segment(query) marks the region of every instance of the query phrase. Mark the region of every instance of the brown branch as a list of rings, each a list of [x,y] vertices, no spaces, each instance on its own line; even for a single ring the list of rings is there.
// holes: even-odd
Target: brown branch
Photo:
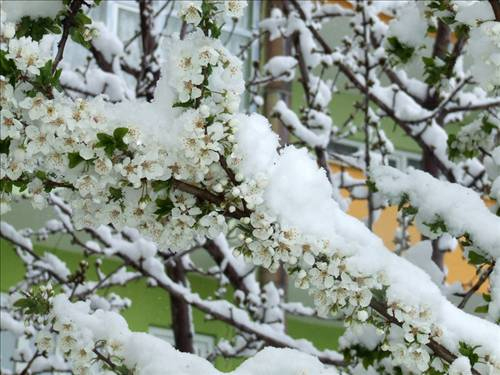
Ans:
[[[381,99],[372,92],[368,90],[366,83],[361,82],[348,66],[338,60],[336,64],[341,72],[343,73],[356,88],[363,93],[368,93],[370,100],[374,103],[381,109],[403,129],[405,133],[415,140],[422,149],[429,152],[441,171],[446,175],[449,181],[455,182],[456,180],[451,169],[448,168],[437,156],[432,148],[424,142],[421,135],[415,136],[410,126],[411,122],[405,121],[399,118],[396,114],[394,110]],[[326,54],[331,54],[334,52],[318,31],[311,25],[307,26],[316,40],[321,46]],[[299,3],[297,0],[288,0],[294,7],[304,21],[307,20],[306,16]]]
[[[91,45],[89,49],[93,56],[95,61],[100,69],[108,73],[115,73],[113,67],[113,62],[108,62],[104,56],[101,51],[100,51],[92,45]],[[141,71],[129,65],[122,59],[120,61],[120,66],[123,71],[137,79],[141,76]]]
[[[66,84],[62,84],[61,87],[65,90],[73,91],[74,92],[83,95],[93,97],[93,96],[97,96],[100,93],[94,93],[89,91],[83,90],[79,88],[73,87]]]
[[[362,16],[364,51],[363,68],[364,66],[364,81],[366,88],[363,103],[364,125],[363,123],[365,153],[364,157],[365,165],[365,174],[370,170],[371,161],[370,146],[370,132],[369,134],[370,118],[369,114],[370,106],[370,73],[371,69],[369,59],[369,35],[370,31],[368,28],[368,21],[366,18],[366,12],[365,5],[362,9]],[[372,230],[375,218],[374,217],[374,206],[372,189],[368,189],[367,204],[368,202],[367,219],[366,223],[368,228]]]
[[[59,64],[63,57],[64,51],[70,31],[74,24],[75,17],[84,3],[84,0],[74,0],[70,3],[68,14],[62,22],[63,30],[61,38],[58,44],[58,50],[56,56],[53,61],[52,66],[52,75],[56,72],[58,64]]]
[[[136,39],[141,35],[141,31],[137,31],[124,45],[124,49],[126,50],[132,43],[135,39]],[[155,19],[169,4],[173,4],[172,0],[166,0],[165,4],[154,14]],[[170,10],[169,13],[172,12],[173,9],[173,5]]]
[[[493,101],[481,104],[477,104],[473,105],[473,104],[463,106],[459,106],[443,109],[443,112],[447,114],[450,113],[466,111],[485,110],[492,108],[500,107],[500,100],[495,100],[497,101]]]
[[[207,190],[200,188],[196,186],[176,179],[172,179],[172,186],[177,189],[193,195],[203,200],[216,204],[221,205],[224,201],[224,196],[214,194]]]
[[[247,275],[240,275],[230,262],[227,262],[227,264],[224,264],[223,272],[235,289],[243,291],[246,295],[250,292],[245,284],[244,280]],[[222,265],[225,260],[225,256],[216,243],[212,240],[208,240],[203,246],[218,265]]]
[[[191,306],[184,300],[170,293],[171,316],[172,320],[172,328],[174,335],[175,345],[176,349],[183,352],[194,353],[193,337],[193,333],[191,329],[192,325],[192,321]],[[181,259],[175,259],[167,263],[167,275],[175,282],[186,287],[188,286],[188,282],[186,278],[186,273]]]
[[[26,375],[30,373],[30,371],[29,370],[36,358],[37,358],[43,355],[41,353],[37,350],[34,354],[33,356],[24,368],[20,373],[19,375]]]
[[[117,374],[121,374],[122,372],[118,367],[117,365],[113,363],[111,359],[105,356],[96,349],[98,348],[95,348],[92,350],[94,354],[96,354],[98,360],[99,360],[105,363],[111,370]]]
[[[141,68],[137,80],[138,80],[136,90],[138,96],[145,96],[148,101],[153,99],[153,90],[160,76],[160,70],[157,68],[158,64],[155,53],[158,47],[158,40],[153,32],[155,15],[154,13],[153,0],[138,0],[139,4],[140,31],[142,51],[141,58]]]
[[[412,92],[408,86],[403,83],[403,82],[398,76],[394,70],[387,66],[383,66],[383,70],[386,75],[393,84],[395,84],[404,92],[409,96],[417,103],[422,106],[423,106],[424,102],[424,99],[417,94]]]
[[[426,344],[435,354],[446,361],[446,362],[451,363],[458,357],[446,348],[431,338],[429,343]],[[389,322],[398,326],[403,326],[394,316],[390,315],[387,311],[387,306],[382,302],[372,298],[370,303],[370,307],[378,313],[385,319]],[[473,368],[471,370],[474,375],[481,375],[478,371]]]
[[[176,179],[172,179],[172,186],[177,189],[193,195],[201,199],[214,204],[218,205],[222,205],[224,202],[224,196],[215,194],[207,190],[185,182]],[[235,208],[235,210],[233,211],[226,210],[225,215],[233,218],[238,219],[249,216],[250,212],[246,208],[244,209]]]
[[[460,303],[459,302],[458,308],[463,309],[468,301],[481,286],[486,282],[493,271],[495,266],[495,262],[493,262],[480,276],[478,280],[464,296]]]
[[[89,49],[89,50],[92,54],[96,62],[100,69],[104,71],[104,72],[113,73],[113,67],[112,62],[108,62],[104,56],[101,51],[100,51],[92,45],[91,45]]]
[[[498,0],[489,0],[489,2],[493,10],[495,16],[495,20],[499,22],[500,22],[500,1]]]

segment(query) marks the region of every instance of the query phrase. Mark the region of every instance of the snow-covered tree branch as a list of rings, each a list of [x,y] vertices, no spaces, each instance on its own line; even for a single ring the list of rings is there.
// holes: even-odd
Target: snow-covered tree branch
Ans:
[[[174,13],[181,25],[175,34],[164,36],[175,2],[138,1],[138,33],[126,43],[90,17],[101,1],[57,0],[39,3],[2,1],[0,47],[1,163],[0,186],[2,214],[20,199],[28,199],[36,209],[52,206],[58,217],[39,229],[19,230],[2,220],[0,234],[15,250],[27,270],[23,281],[12,287],[2,310],[1,328],[23,337],[26,344],[16,353],[16,361],[25,364],[20,374],[54,371],[127,374],[219,374],[210,362],[182,352],[144,333],[132,333],[120,313],[131,302],[107,290],[140,279],[170,295],[176,347],[185,352],[194,352],[192,307],[234,328],[235,337],[220,341],[210,358],[252,355],[233,374],[294,374],[302,370],[317,374],[352,373],[500,374],[500,365],[500,218],[500,148],[499,144],[500,26],[496,1],[463,2],[445,1],[395,2],[382,13],[376,1],[355,1],[350,9],[321,2],[286,0],[260,22],[257,40],[283,38],[290,46],[293,56],[274,56],[262,66],[254,62],[250,80],[245,84],[243,62],[222,44],[221,35],[245,13],[246,1],[183,1]],[[293,339],[285,330],[286,312],[344,320],[348,328],[339,343],[342,353],[317,349],[310,341]],[[276,81],[300,81],[304,106],[295,111],[285,100],[276,101],[269,116],[277,117],[292,136],[281,145],[267,118],[257,113],[246,114],[242,98],[247,87],[251,104],[262,104],[261,91]],[[445,238],[459,239],[470,263],[477,267],[479,279],[470,289],[454,292],[463,299],[454,306],[443,277],[442,243]],[[379,122],[387,117],[421,148],[424,171],[398,171],[386,165],[395,148]],[[274,283],[259,285],[256,268],[275,272],[282,266],[294,279],[296,287],[308,291],[315,308],[287,303]],[[391,253],[372,230],[381,209],[395,202],[401,212],[398,253]],[[50,251],[41,256],[32,243],[59,233],[69,237],[83,259],[76,270],[70,270],[64,261]],[[420,248],[429,248],[434,265],[420,268],[399,254],[416,252],[407,244],[406,227],[414,219],[423,236]],[[329,106],[341,89],[339,79],[358,96],[344,125],[333,124]],[[222,292],[204,299],[189,286],[190,272],[216,278]],[[363,136],[362,152],[352,155],[337,155],[334,144],[359,130]],[[346,17],[350,32],[335,46],[323,34],[322,26]],[[482,317],[463,311],[468,299],[486,283],[490,284]],[[365,223],[345,213],[350,203],[340,192],[347,187],[354,199],[366,199],[368,208]],[[66,47],[75,42],[89,50],[87,64],[76,68],[65,63]],[[329,153],[344,165],[356,166],[365,176],[361,179],[330,171]],[[189,255],[196,250],[206,252],[216,265],[208,270],[196,265]],[[140,39],[140,60],[133,62],[125,52],[134,39]],[[118,263],[112,271],[102,269],[102,261],[111,258]],[[230,298],[223,297],[222,289],[228,283],[235,291]],[[448,136],[449,125],[463,122],[458,132]],[[98,260],[92,265],[86,260],[90,255]],[[92,266],[97,277],[87,277]]]

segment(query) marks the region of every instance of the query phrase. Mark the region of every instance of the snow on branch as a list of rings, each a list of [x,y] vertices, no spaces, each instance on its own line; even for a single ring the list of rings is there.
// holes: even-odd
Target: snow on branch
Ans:
[[[306,148],[279,147],[279,141],[264,116],[238,113],[244,87],[242,63],[220,43],[221,26],[219,16],[240,17],[246,2],[232,0],[225,2],[186,2],[180,14],[185,24],[194,24],[195,31],[168,39],[168,53],[152,102],[133,101],[114,104],[100,98],[70,100],[57,91],[60,71],[51,71],[50,57],[38,52],[39,44],[26,37],[5,36],[10,41],[1,45],[8,72],[0,85],[2,112],[7,135],[2,131],[2,203],[8,203],[17,187],[29,195],[35,207],[42,208],[50,191],[56,189],[64,200],[52,197],[51,202],[59,207],[60,219],[73,241],[88,253],[117,259],[172,296],[272,346],[296,348],[332,365],[346,364],[338,353],[316,349],[311,343],[294,339],[284,333],[281,324],[251,320],[249,312],[226,301],[207,301],[165,273],[165,261],[198,245],[200,239],[217,239],[221,233],[234,235],[234,255],[274,272],[281,265],[296,278],[296,286],[309,291],[319,316],[341,313],[348,323],[378,325],[385,344],[380,349],[398,365],[423,372],[441,370],[462,364],[464,351],[473,360],[466,370],[475,375],[500,369],[500,328],[491,322],[472,316],[453,306],[424,271],[386,249],[381,240],[362,223],[341,210],[335,200],[323,148],[314,160]],[[432,110],[447,104],[428,87],[429,108],[425,108],[403,91],[382,85],[375,72],[384,64],[382,48],[359,49],[363,45],[377,45],[385,27],[373,17],[374,10],[364,3],[357,4],[352,24],[358,37],[344,55],[328,46],[312,19],[314,4],[289,0],[286,14],[276,11],[269,20],[271,36],[284,35],[293,39],[308,108],[304,113],[307,127],[284,105],[277,106],[281,115],[316,148],[325,147],[328,141],[311,135],[313,122],[329,133],[331,124],[324,112],[332,97],[334,83],[322,79],[323,72],[313,73],[313,68],[335,66],[364,97],[365,129],[380,116],[389,116],[432,157],[451,181],[457,176],[446,155],[446,135],[439,118],[414,126],[410,121],[433,114]],[[185,357],[163,344],[161,351],[138,351],[136,335],[131,343],[123,320],[100,309],[91,316],[87,301],[70,304],[63,295],[51,300],[51,290],[35,288],[27,298],[42,299],[42,321],[52,300],[62,323],[52,327],[64,340],[71,364],[78,370],[82,363],[70,353],[78,341],[85,362],[95,358],[114,370],[145,366],[147,374],[166,369],[162,356],[175,356],[175,363],[183,365]],[[107,328],[124,332],[126,352],[119,363],[113,363],[116,347],[108,343]],[[476,239],[477,227],[468,221],[471,239],[491,254],[498,255],[495,234]],[[220,261],[218,268],[223,271],[225,261],[236,276],[241,274],[240,266],[224,253],[229,250],[223,246],[213,253]],[[427,83],[433,82],[441,88],[441,68],[427,60]],[[9,226],[1,226],[2,234],[27,248],[31,245],[16,235]],[[277,306],[276,289],[266,285],[260,294],[273,295],[272,310]],[[82,229],[93,237],[94,242],[83,242],[76,231]],[[71,333],[83,328],[89,340],[76,340]],[[41,268],[58,266],[50,257],[37,263]],[[143,8],[143,22],[151,22],[152,8]],[[430,224],[438,230],[446,231],[439,220]],[[380,112],[369,114],[370,103],[375,103]],[[458,223],[442,218],[445,226],[455,227]],[[113,324],[100,324],[99,316],[108,318]],[[79,324],[64,321],[66,312]],[[365,157],[372,156],[368,140]],[[482,208],[475,207],[473,212],[483,214]]]
[[[210,362],[192,354],[178,352],[166,342],[153,336],[143,333],[130,332],[124,318],[113,312],[96,311],[92,313],[88,304],[83,302],[74,304],[68,301],[66,297],[61,295],[54,298],[53,303],[53,312],[55,319],[54,327],[56,332],[55,338],[47,332],[48,337],[63,351],[71,350],[79,353],[83,358],[79,361],[75,361],[77,366],[80,363],[86,365],[85,361],[90,359],[94,353],[98,354],[97,359],[93,367],[97,368],[107,366],[118,369],[122,364],[142,374],[157,375],[176,375],[180,373],[188,375],[197,375],[201,374],[220,375],[224,374],[216,370]],[[267,348],[242,364],[231,373],[235,375],[252,374],[260,374],[264,371],[268,374],[291,375],[301,371],[312,371],[319,375],[336,375],[337,371],[331,367],[327,367],[312,356],[295,350],[285,349]],[[77,339],[84,336],[85,340]]]
[[[391,167],[382,166],[372,169],[371,176],[374,180],[379,191],[394,202],[400,203],[402,199],[406,199],[410,205],[417,209],[416,218],[420,230],[425,234],[433,238],[446,232],[456,237],[467,236],[469,240],[490,258],[495,259],[500,258],[500,218],[489,210],[479,195],[472,190],[461,186],[437,179],[426,173],[418,170],[411,170],[406,173],[397,170]]]
[[[325,148],[330,139],[329,129],[321,129],[327,131],[322,134],[318,134],[305,126],[301,122],[297,115],[293,111],[289,109],[284,101],[280,100],[276,104],[273,109],[273,114],[281,120],[284,126],[290,130],[295,135],[301,140],[305,142],[309,147],[313,148],[318,147]]]

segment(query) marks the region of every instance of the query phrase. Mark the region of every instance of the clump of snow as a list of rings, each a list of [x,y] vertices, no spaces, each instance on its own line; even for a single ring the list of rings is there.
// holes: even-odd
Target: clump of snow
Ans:
[[[490,277],[490,289],[491,301],[488,307],[488,313],[492,320],[496,321],[500,320],[500,262],[500,258],[496,260],[496,265]]]
[[[22,236],[17,232],[15,228],[6,222],[2,221],[0,223],[0,232],[1,236],[10,240],[11,242],[19,244],[26,249],[30,250],[34,250],[30,239]]]
[[[266,19],[261,20],[259,24],[260,28],[270,33],[269,37],[271,41],[276,39],[280,37],[283,31],[283,29],[286,23],[286,19],[283,15],[282,11],[278,8],[273,8],[271,11],[270,17]]]
[[[317,134],[313,131],[302,124],[300,120],[294,111],[288,108],[285,102],[280,99],[275,105],[273,109],[273,114],[281,120],[284,126],[288,128],[292,133],[311,147],[320,147],[325,148],[329,141],[329,128],[322,134]],[[317,119],[322,119],[318,116],[316,116]]]
[[[391,167],[380,166],[373,169],[371,174],[375,181],[380,192],[393,201],[399,202],[403,194],[407,195],[412,205],[418,208],[417,219],[420,229],[430,236],[437,237],[436,233],[430,232],[428,224],[433,223],[440,219],[444,221],[448,232],[458,238],[467,232],[475,245],[495,259],[500,256],[500,218],[489,211],[479,195],[472,190],[459,185],[436,179],[429,174],[418,170],[410,170],[406,174]]]
[[[339,374],[335,368],[326,366],[321,363],[317,359],[306,354],[292,349],[280,349],[267,347],[253,357],[247,360],[236,370],[228,374],[231,375],[300,375],[304,374],[331,375]]]
[[[477,28],[472,28],[469,40],[467,53],[472,58],[473,62],[471,66],[471,71],[475,79],[487,90],[491,90],[496,86],[500,85],[500,23],[495,21],[482,22]]]
[[[493,20],[495,17],[491,6],[488,1],[455,1],[454,3],[458,8],[455,18],[458,21],[466,24],[470,26],[477,26],[477,24],[481,22]]]
[[[347,328],[345,332],[339,339],[339,343],[340,349],[348,348],[354,346],[359,345],[369,350],[374,350],[381,342],[383,338],[383,334],[374,326],[370,324],[356,324]]]
[[[92,27],[96,29],[97,35],[92,38],[92,45],[98,50],[102,53],[107,62],[111,63],[115,56],[122,56],[124,47],[122,41],[118,38],[116,34],[112,33],[102,22],[93,22]]]
[[[58,276],[60,279],[65,280],[71,273],[65,263],[58,258],[58,257],[51,253],[46,252],[40,259],[35,262],[39,267],[44,268]]]
[[[330,232],[334,229],[330,220],[321,220],[330,216],[338,207],[332,199],[332,186],[327,182],[325,171],[317,167],[316,162],[304,149],[297,149],[293,147],[287,147],[282,152],[270,177],[270,182],[265,194],[265,200],[269,207],[284,224],[293,226],[308,234],[322,235],[326,232]]]
[[[294,70],[297,64],[297,60],[293,57],[289,56],[274,56],[265,64],[264,68],[264,72],[269,75],[283,81],[290,81],[295,77]]]
[[[472,375],[470,363],[469,358],[462,356],[461,356],[456,359],[452,363],[449,368],[449,375]]]
[[[400,42],[412,47],[418,47],[423,44],[427,31],[427,22],[422,13],[418,5],[413,2],[407,5],[401,10],[400,14],[389,23],[389,35],[397,37]]]
[[[73,324],[84,336],[86,340],[113,342],[120,347],[120,357],[124,359],[124,364],[138,374],[159,375],[201,375],[223,375],[208,361],[198,356],[192,354],[179,352],[165,341],[145,333],[138,333],[130,331],[124,318],[114,312],[99,310],[92,313],[88,302],[71,303],[65,295],[59,295],[54,298],[53,305],[53,313],[57,321]],[[291,349],[279,349],[270,347],[263,350],[241,364],[239,368],[226,375],[296,375],[309,373],[320,375],[337,375],[336,368],[324,366],[316,357]]]
[[[259,173],[266,173],[270,165],[272,165],[277,156],[277,150],[279,146],[278,136],[270,129],[268,120],[264,117],[258,114],[253,114],[249,116],[243,115],[237,115],[233,121],[236,128],[235,136],[237,141],[236,150],[242,155],[241,166],[242,173],[249,177],[251,177]]]
[[[430,276],[432,281],[438,286],[442,285],[445,275],[431,258],[432,254],[432,242],[428,240],[426,241],[422,241],[413,246],[403,253],[406,259],[419,267],[423,270]]]
[[[454,251],[458,244],[458,240],[454,237],[447,233],[445,233],[439,238],[438,242],[438,246],[441,251]]]
[[[7,311],[1,310],[0,313],[0,329],[3,331],[9,331],[13,333],[14,334],[19,336],[23,334],[26,328],[23,323],[23,322],[17,320],[9,313]]]

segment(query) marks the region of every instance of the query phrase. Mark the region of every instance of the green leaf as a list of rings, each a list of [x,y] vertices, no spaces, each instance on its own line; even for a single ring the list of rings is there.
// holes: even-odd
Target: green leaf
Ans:
[[[483,305],[481,306],[477,306],[474,310],[474,312],[484,314],[488,313],[488,305]]]
[[[8,78],[10,83],[13,85],[15,85],[17,78],[20,74],[16,66],[14,61],[6,57],[7,52],[3,50],[0,50],[0,75]]]
[[[85,160],[80,156],[80,155],[78,152],[68,153],[69,164],[69,168],[71,169],[74,168],[82,162]]]
[[[404,193],[402,196],[400,201],[398,205],[398,209],[402,212],[404,216],[412,216],[417,214],[418,212],[418,208],[411,206],[409,197],[407,193]]]
[[[166,190],[168,192],[170,191],[171,185],[171,181],[169,180],[165,181],[161,181],[157,180],[159,181],[153,181],[151,184],[154,192],[158,192],[162,190]]]
[[[118,127],[120,128],[116,128],[113,132],[113,136],[115,139],[116,140],[120,140],[122,141],[124,136],[128,133],[128,128],[122,127]]]
[[[25,297],[17,300],[14,305],[17,309],[22,311],[25,315],[46,315],[50,312],[51,306],[49,300],[49,296],[46,292],[42,292],[41,288],[38,286],[33,286],[29,292],[24,293]]]
[[[495,129],[497,129],[497,126],[488,120],[488,116],[487,118],[486,116],[482,118],[482,124],[481,128],[485,133],[490,134]]]
[[[0,180],[0,192],[11,193],[12,191],[13,184],[11,180],[6,178]]]
[[[9,149],[11,141],[11,138],[9,137],[4,138],[6,139],[0,140],[0,154],[9,154]]]
[[[123,191],[119,188],[110,187],[109,189],[110,195],[110,200],[113,201],[117,201],[123,199]]]
[[[92,23],[92,20],[81,10],[80,9],[76,15],[75,14],[74,21],[74,25],[77,27],[87,25]]]
[[[86,40],[85,39],[83,35],[83,30],[81,30],[77,28],[72,28],[70,32],[70,36],[72,40],[76,43],[81,45],[87,49],[91,48],[91,44]]]
[[[53,63],[50,59],[40,70],[39,74],[32,83],[35,89],[42,92],[50,92],[52,88],[60,89],[59,77],[61,73],[60,69],[53,73],[52,74]]]
[[[177,107],[186,108],[193,107],[195,103],[195,100],[192,99],[186,102],[177,102],[173,104],[173,107]]]
[[[46,172],[39,170],[35,172],[35,176],[41,180],[46,180],[47,178],[47,176]]]
[[[18,24],[16,32],[16,37],[19,38],[25,36],[29,36],[35,41],[40,41],[45,34],[53,33],[54,34],[60,34],[62,30],[55,19],[48,17],[44,17],[33,19],[28,16],[24,16]]]
[[[395,56],[404,64],[408,62],[411,58],[416,49],[401,42],[394,36],[388,38],[387,41],[389,45],[387,51],[391,54]]]
[[[423,224],[424,224],[430,228],[431,232],[438,234],[439,233],[445,233],[447,230],[446,224],[442,218],[438,216],[434,222],[428,223],[424,222]]]
[[[459,342],[459,352],[464,356],[468,357],[472,366],[474,366],[479,360],[479,355],[475,353],[475,350],[480,346],[475,346],[473,347],[463,342]]]
[[[440,18],[442,21],[448,25],[450,25],[454,23],[455,23],[455,17],[453,16],[444,16]]]
[[[468,25],[462,24],[457,24],[459,25],[455,26],[455,33],[457,38],[464,38],[468,36],[470,31],[470,27]]]
[[[374,193],[377,192],[378,192],[378,188],[376,186],[375,182],[369,179],[366,180],[366,185],[369,191]]]
[[[486,258],[482,255],[474,251],[470,250],[468,253],[469,264],[470,263],[476,265],[485,264],[483,263],[488,263],[488,259]]]
[[[124,143],[123,138],[128,132],[128,128],[123,127],[119,127],[114,130],[113,135],[114,140],[117,148],[123,151],[127,150],[127,145]]]
[[[156,199],[156,203],[157,209],[154,213],[160,218],[168,215],[174,207],[174,205],[172,201],[168,197],[166,198],[160,198]]]
[[[13,185],[19,188],[19,191],[22,192],[26,190],[28,186],[29,181],[30,180],[25,177],[24,179],[20,179],[13,181],[12,182]]]
[[[21,298],[17,300],[13,305],[18,308],[22,309],[27,308],[31,306],[33,306],[32,305],[31,301],[27,298]]]
[[[99,142],[96,143],[95,147],[100,148],[104,148],[106,154],[111,158],[117,146],[114,137],[105,133],[97,133],[97,137],[99,141]]]
[[[99,141],[104,145],[114,143],[114,139],[112,136],[105,133],[97,133],[96,135]],[[101,145],[100,147],[102,147]]]

